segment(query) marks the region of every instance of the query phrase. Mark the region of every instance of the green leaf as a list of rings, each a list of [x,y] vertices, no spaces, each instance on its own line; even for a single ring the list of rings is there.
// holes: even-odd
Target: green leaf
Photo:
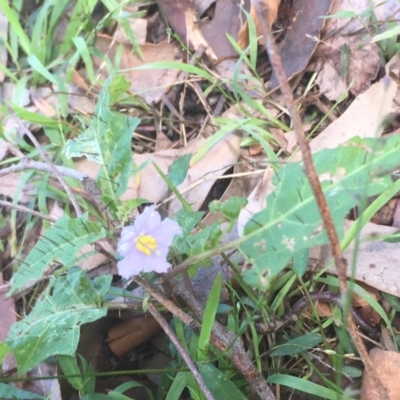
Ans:
[[[319,385],[300,378],[287,375],[276,374],[274,375],[270,375],[267,379],[267,383],[277,384],[285,386],[319,397],[326,399],[333,400],[340,398],[344,400],[345,398],[332,390]]]
[[[394,27],[390,29],[389,29],[384,32],[380,34],[376,35],[372,41],[373,42],[382,41],[380,40],[388,39],[394,36],[396,36],[400,34],[400,26],[398,25]]]
[[[60,365],[64,375],[80,375],[81,373],[77,363],[75,355],[74,356],[68,355],[59,355],[57,359]],[[84,386],[83,382],[83,378],[80,376],[72,376],[66,378],[72,387],[80,391]]]
[[[239,215],[242,208],[246,206],[248,202],[245,198],[237,196],[233,196],[224,202],[221,202],[217,200],[212,201],[209,205],[210,212],[215,212],[220,211],[223,215],[230,223],[228,230],[229,231],[231,230]]]
[[[126,93],[127,91],[130,87],[130,82],[126,80],[126,79],[124,75],[117,75],[111,82],[109,88],[110,98],[109,105],[111,106],[115,104],[122,94]]]
[[[48,286],[39,297],[32,312],[23,320],[17,322],[11,327],[7,341],[8,346],[15,356],[20,374],[27,372],[50,356],[61,355],[74,356],[79,341],[80,325],[95,321],[107,314],[107,307],[102,305],[104,293],[108,291],[111,284],[112,276],[102,276],[91,281],[83,271],[77,271],[68,275],[58,277],[52,276]]]
[[[200,222],[204,215],[204,212],[195,212],[187,211],[186,209],[182,208],[175,214],[173,218],[178,221],[178,222],[182,228],[182,236],[184,237],[188,236],[191,232],[196,226]]]
[[[211,364],[199,364],[199,369],[200,373],[208,388],[216,400],[245,400],[246,398],[240,390],[218,369]]]
[[[102,89],[99,95],[99,100],[96,106],[93,119],[90,126],[74,140],[68,141],[64,149],[65,154],[69,158],[86,156],[90,160],[97,162],[101,166],[97,178],[97,182],[103,194],[102,199],[104,203],[111,207],[114,212],[116,208],[115,201],[126,191],[133,164],[131,145],[132,134],[140,122],[140,119],[131,117],[111,111],[109,107],[110,101],[109,87],[113,81],[111,77],[105,81]],[[121,79],[117,77],[113,79]]]
[[[191,157],[191,153],[187,155],[183,155],[173,162],[169,169],[168,176],[168,177],[173,185],[176,186],[180,185],[184,180],[186,177],[187,173],[189,169],[189,165]]]
[[[204,313],[201,330],[198,343],[197,360],[204,361],[208,359],[208,352],[209,340],[217,311],[220,299],[221,290],[222,284],[221,275],[219,272],[215,279],[207,301]]]
[[[0,342],[0,364],[1,364],[9,352],[10,351],[8,346],[6,342]]]
[[[48,266],[53,261],[57,261],[67,268],[73,267],[76,263],[77,254],[83,246],[93,243],[107,236],[106,232],[99,222],[88,221],[88,214],[86,213],[78,218],[71,219],[66,214],[56,222],[52,228],[48,229],[36,244],[22,264],[14,275],[12,285],[9,294],[13,294],[19,289],[23,288],[29,281],[40,279]]]
[[[286,343],[282,345],[277,346],[268,356],[277,356],[294,355],[304,351],[310,348],[312,348],[318,344],[322,341],[322,335],[315,333],[308,333],[294,339],[290,340]]]
[[[360,368],[353,367],[349,365],[345,365],[342,369],[342,373],[348,375],[353,378],[361,378],[362,374],[362,370],[358,369]]]
[[[294,256],[293,265],[293,269],[299,277],[302,277],[305,273],[307,269],[309,257],[309,249],[304,249],[300,251]]]
[[[184,372],[179,372],[174,379],[169,389],[168,393],[166,397],[166,400],[176,400],[180,399],[180,397],[187,383],[186,377],[186,373]]]
[[[220,229],[219,224],[215,222],[199,232],[195,233],[195,234],[184,237],[176,243],[176,249],[179,254],[186,254],[189,256],[193,256],[201,253],[209,249],[215,248],[218,244],[218,241],[222,235],[222,231]]]
[[[254,266],[250,269],[246,269],[242,274],[248,284],[265,290],[272,279],[286,266],[288,262],[297,252],[318,245],[328,243],[327,238],[313,193],[299,163],[293,163],[279,170],[273,181],[276,189],[267,199],[267,207],[252,217],[245,227],[243,241],[239,248]],[[351,208],[357,205],[362,198],[380,193],[394,184],[388,173],[400,165],[400,136],[394,136],[387,139],[364,139],[356,138],[336,149],[323,150],[313,157],[316,169],[337,231],[341,238],[343,234],[343,224],[346,215]]]
[[[38,400],[45,399],[45,397],[41,396],[36,393],[29,392],[25,390],[3,383],[0,383],[0,398],[3,399],[17,399],[21,400],[28,399]]]

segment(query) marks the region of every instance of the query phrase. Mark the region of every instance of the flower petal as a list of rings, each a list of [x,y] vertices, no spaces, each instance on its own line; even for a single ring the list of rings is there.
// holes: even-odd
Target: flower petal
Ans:
[[[136,219],[134,225],[123,228],[117,247],[117,250],[120,255],[125,257],[123,260],[118,262],[118,268],[120,275],[126,278],[139,274],[141,272],[155,272],[162,273],[167,272],[171,265],[167,260],[168,250],[175,236],[181,234],[182,230],[178,223],[169,218],[167,218],[162,221],[160,215],[155,209],[155,205],[146,208]],[[157,246],[154,250],[152,249],[146,254],[137,247],[138,239],[142,236],[150,236],[144,240],[154,240]]]
[[[143,212],[136,218],[134,226],[136,226],[137,231],[141,233],[148,234],[155,230],[160,225],[161,221],[161,217],[159,213],[155,209],[156,205],[152,205],[145,208]]]

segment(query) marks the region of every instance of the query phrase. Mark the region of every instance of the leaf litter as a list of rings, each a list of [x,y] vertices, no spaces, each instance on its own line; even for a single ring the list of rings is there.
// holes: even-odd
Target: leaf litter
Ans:
[[[249,2],[221,0],[214,5],[209,2],[186,2],[179,5],[159,0],[157,5],[172,28],[167,34],[180,35],[179,40],[164,41],[168,36],[163,32],[150,31],[154,27],[165,26],[159,10],[147,13],[137,7],[123,10],[130,18],[115,18],[116,29],[103,29],[96,37],[89,52],[81,48],[80,68],[73,71],[73,86],[69,86],[68,107],[70,115],[76,116],[75,139],[96,142],[100,147],[92,152],[94,160],[76,159],[86,151],[75,152],[71,165],[95,179],[103,167],[95,161],[111,135],[83,137],[83,127],[88,125],[86,117],[96,113],[93,105],[101,103],[101,82],[122,72],[129,86],[117,106],[119,111],[131,113],[125,120],[142,119],[140,125],[129,123],[125,148],[132,136],[136,152],[133,157],[134,169],[126,187],[110,187],[104,198],[110,200],[118,192],[123,203],[144,198],[150,203],[163,203],[164,212],[172,215],[182,208],[182,203],[158,172],[154,164],[167,175],[173,163],[184,155],[192,157],[187,172],[177,188],[194,212],[204,208],[213,199],[227,200],[233,195],[244,196],[249,202],[239,217],[239,233],[229,240],[241,240],[243,229],[247,232],[266,222],[259,212],[265,209],[267,195],[277,196],[284,215],[285,208],[296,208],[288,199],[289,192],[279,197],[279,192],[295,184],[271,181],[276,174],[272,162],[286,162],[295,148],[289,144],[291,126],[287,126],[287,112],[276,90],[264,101],[268,89],[276,89],[278,84],[274,72],[262,83],[248,78],[266,64],[260,52],[258,65],[252,64],[251,52],[256,42],[246,15],[251,15],[255,21],[256,37],[260,35],[256,14]],[[379,137],[398,130],[397,82],[394,77],[398,62],[395,56],[386,66],[385,76],[380,78],[382,50],[378,43],[371,43],[371,36],[386,29],[388,19],[396,20],[398,2],[349,2],[345,1],[295,2],[264,0],[271,9],[269,24],[287,23],[279,47],[285,71],[298,91],[299,107],[304,123],[312,133],[310,145],[313,152],[334,148],[356,136],[364,138]],[[397,285],[397,244],[372,239],[378,236],[389,236],[397,232],[396,228],[381,225],[375,218],[375,224],[367,223],[361,231],[354,278],[394,297],[400,297]],[[279,236],[277,232],[288,219],[284,218],[269,229],[270,239],[263,236],[250,242],[251,250],[241,241],[240,250],[255,264],[244,269],[243,276],[250,286],[266,288],[272,275],[266,274],[264,259],[268,246],[273,247],[265,262],[274,264],[277,277],[290,259],[280,259],[275,250],[277,240],[292,252],[297,249],[299,237]],[[59,86],[49,85],[47,94],[32,87],[22,102],[21,91],[0,71],[2,90],[10,103],[60,123]],[[22,181],[22,175],[6,174],[0,188],[1,196],[15,201],[32,204],[40,184],[37,180]],[[42,249],[46,259],[29,254],[34,264],[39,262],[35,277],[39,279],[58,256],[65,265],[72,267],[71,257],[77,249],[53,255]],[[333,123],[328,119],[319,127],[315,119],[310,125],[307,118],[321,111],[306,106],[306,99],[311,93],[331,108]],[[36,133],[44,145],[52,142],[61,147],[60,140],[44,118],[39,117],[30,126],[40,128]],[[126,338],[112,351],[120,357],[157,332],[152,324],[139,340]],[[311,265],[320,267],[329,266],[331,256],[321,247],[314,247],[310,254]],[[5,139],[19,146],[23,137],[9,117],[3,125]],[[215,189],[214,183],[233,167],[233,180],[225,194]],[[332,170],[326,182],[332,185],[327,194],[337,195],[338,188],[334,184],[345,180],[348,171],[335,181]],[[80,234],[69,239],[71,243],[90,233],[91,222],[87,221],[75,231]],[[29,282],[22,278],[25,268],[23,263],[13,280],[14,289]],[[108,258],[103,255],[99,259],[86,259],[86,269],[95,269]],[[347,233],[357,224],[344,219],[350,205],[339,212]],[[215,275],[196,282],[204,292],[210,289]],[[60,277],[61,285],[75,285],[85,279],[76,273],[71,275],[71,283]],[[362,398],[375,398],[370,390],[367,376],[363,379]],[[323,234],[314,220],[309,233],[309,241]],[[50,212],[57,221],[48,233],[70,218],[60,208],[60,219]],[[302,224],[313,212],[300,209],[296,224]],[[101,116],[98,112],[95,128],[109,133],[112,126],[102,126]],[[243,132],[252,134],[253,144],[243,146]],[[245,129],[248,121],[257,123],[264,121],[260,129]],[[79,246],[81,251],[100,255],[98,248]],[[191,65],[186,49],[201,55]],[[351,261],[355,246],[351,244],[343,255]],[[0,55],[4,65],[10,65],[4,46]],[[202,222],[209,226],[216,219],[209,213]],[[49,209],[59,207],[54,195],[44,201],[53,202]],[[14,251],[8,252],[7,263],[15,264]],[[241,120],[241,124],[229,126],[220,121]],[[110,337],[122,329],[122,323],[108,332]],[[320,17],[330,12],[339,17],[326,20]],[[56,288],[52,277],[45,294]],[[220,271],[220,263],[215,261],[210,271]],[[42,355],[24,366],[28,371]],[[306,189],[300,185],[298,192],[306,199]],[[389,181],[376,178],[380,185],[390,186]],[[375,357],[378,364],[390,351]],[[219,111],[222,96],[229,101]],[[2,161],[10,149],[4,144]],[[389,397],[393,395],[398,388],[388,388]],[[315,81],[305,82],[315,71]],[[131,218],[137,211],[133,208],[127,212]],[[302,229],[293,227],[293,233],[304,233]],[[235,48],[227,35],[240,44]],[[199,76],[194,74],[200,67],[205,71]],[[369,182],[370,195],[374,194],[373,183]],[[66,46],[67,39],[61,35],[62,46]],[[98,282],[104,291],[108,282]],[[385,222],[395,225],[394,216]],[[20,350],[15,346],[17,358],[21,359]],[[43,244],[44,233],[35,248]],[[112,10],[103,10],[108,19]],[[15,238],[18,227],[14,226],[12,234]],[[57,235],[51,235],[51,241],[58,240]],[[236,63],[247,57],[247,63]],[[262,179],[255,178],[261,173],[265,174]],[[1,293],[10,287],[4,284]],[[365,162],[361,164],[371,174]],[[150,36],[159,38],[148,42]],[[99,179],[111,178],[103,174]],[[106,161],[112,163],[112,154]],[[362,190],[366,182],[356,189]],[[289,161],[296,161],[296,154]]]

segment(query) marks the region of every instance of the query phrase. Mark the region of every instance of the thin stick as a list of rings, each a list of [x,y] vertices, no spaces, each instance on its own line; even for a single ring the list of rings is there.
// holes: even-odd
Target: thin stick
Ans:
[[[35,137],[25,125],[17,116],[9,106],[8,110],[11,116],[17,123],[22,130],[29,138],[32,142],[38,151],[42,158],[49,166],[51,171],[57,178],[67,194],[70,199],[73,206],[77,215],[78,216],[82,215],[82,211],[72,191],[65,181],[63,177],[60,173],[47,155],[43,150],[41,146]]]
[[[263,400],[277,400],[263,377],[255,367],[249,358],[245,350],[241,339],[226,330],[222,325],[215,321],[213,325],[212,334],[209,341],[226,355],[243,375],[253,391]],[[169,311],[196,332],[200,332],[201,327],[199,323],[180,309],[160,291],[139,276],[135,276],[131,279],[136,282]],[[203,310],[199,302],[187,291],[185,286],[177,283],[173,291],[183,299],[200,320],[203,316]]]
[[[21,162],[18,164],[0,170],[0,177],[12,173],[14,173],[29,169],[52,173],[53,171],[52,166],[62,175],[78,180],[81,183],[84,190],[89,196],[92,201],[97,205],[99,211],[101,212],[105,210],[111,222],[113,217],[110,214],[109,210],[104,204],[101,199],[102,194],[97,187],[95,180],[90,177],[85,173],[62,166],[57,166],[35,161],[27,157],[17,148],[11,144],[7,143],[10,152],[20,158]]]
[[[148,303],[148,308],[153,317],[157,321],[176,348],[189,368],[204,394],[207,400],[214,400],[213,396],[207,387],[197,367],[172,330],[166,321],[158,311],[152,303]]]
[[[349,298],[346,273],[347,265],[346,259],[343,256],[334,223],[317,175],[308,143],[306,139],[301,121],[286,74],[283,68],[281,58],[278,51],[270,28],[267,22],[269,13],[268,6],[260,0],[253,0],[252,3],[258,15],[259,22],[265,41],[265,47],[269,57],[272,66],[278,80],[283,97],[292,120],[293,126],[302,155],[304,168],[304,172],[309,181],[317,203],[329,240],[337,272],[339,282],[339,286],[343,302]],[[359,336],[354,322],[350,313],[348,313],[347,321],[350,334],[370,375],[374,378],[382,398],[387,399],[387,394],[382,384],[378,378],[370,358],[364,344]]]
[[[6,201],[0,200],[0,206],[9,207],[7,208],[13,209],[17,211],[33,215],[43,219],[45,219],[53,223],[57,222],[56,221],[55,219],[51,217],[23,206]]]

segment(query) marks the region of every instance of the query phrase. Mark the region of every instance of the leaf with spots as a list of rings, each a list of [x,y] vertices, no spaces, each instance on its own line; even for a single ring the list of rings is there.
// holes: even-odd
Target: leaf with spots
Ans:
[[[275,191],[267,197],[267,207],[252,217],[245,227],[243,241],[240,246],[241,251],[254,266],[243,272],[245,280],[251,285],[266,290],[271,279],[275,277],[299,251],[328,242],[321,217],[309,183],[303,172],[301,163],[294,163],[286,166],[277,173],[274,179]],[[344,220],[350,209],[358,205],[368,197],[379,194],[393,184],[390,173],[400,165],[400,136],[396,135],[387,139],[354,139],[338,148],[323,150],[312,157],[339,236],[342,237]]]
[[[75,355],[80,335],[80,326],[86,323],[93,322],[107,314],[107,306],[103,305],[104,297],[111,284],[112,275],[96,277],[92,282],[83,270],[75,270],[64,276],[56,277],[52,275],[48,286],[39,297],[31,313],[22,320],[14,324],[11,328],[6,342],[16,358],[19,374],[27,372],[49,357],[56,355]]]

